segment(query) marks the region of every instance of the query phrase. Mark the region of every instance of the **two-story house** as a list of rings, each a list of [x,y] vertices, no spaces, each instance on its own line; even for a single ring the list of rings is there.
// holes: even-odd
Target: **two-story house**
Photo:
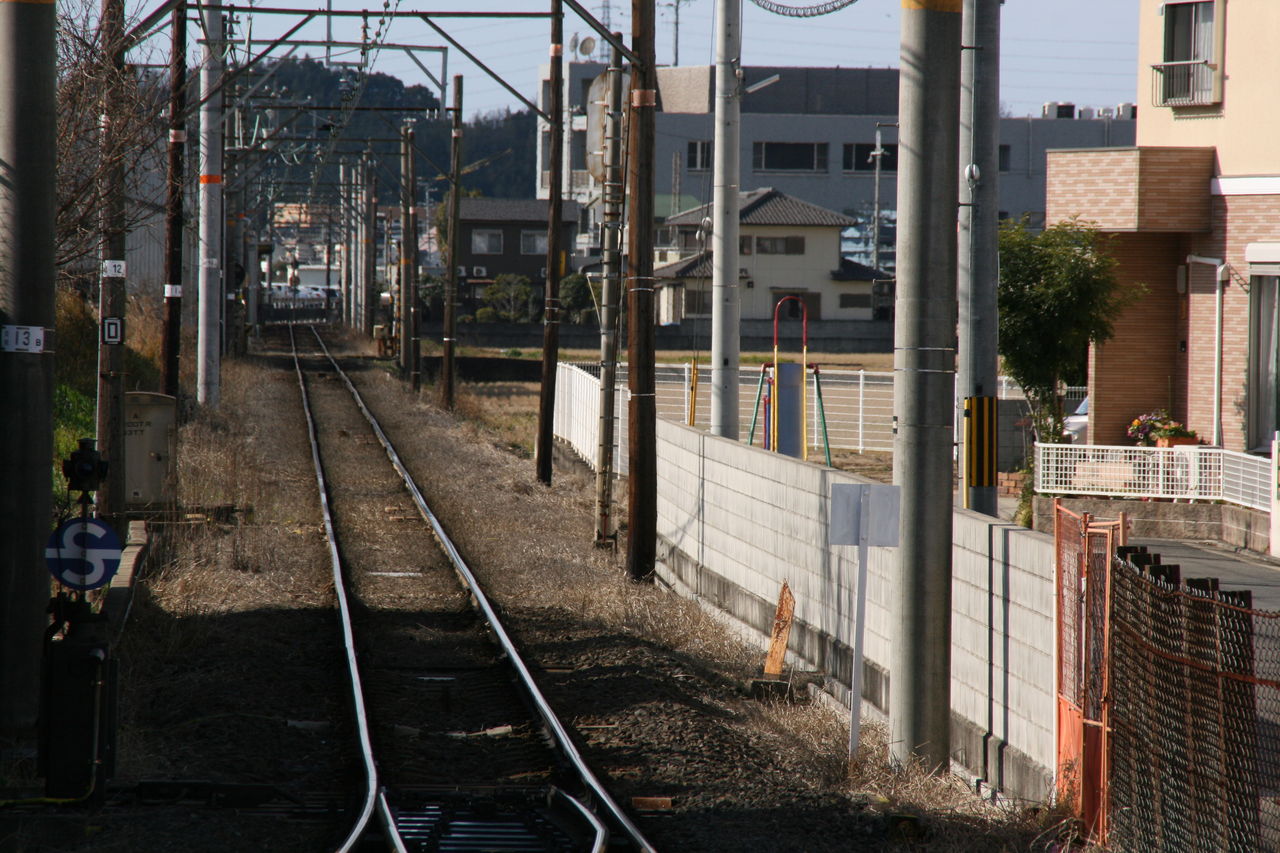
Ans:
[[[545,200],[523,199],[464,198],[459,200],[459,224],[460,236],[456,261],[458,266],[459,296],[464,305],[473,306],[485,287],[502,274],[524,275],[538,291],[544,286],[547,274],[547,230],[548,204]],[[564,200],[562,208],[562,244],[566,259],[571,255],[577,229],[578,203]],[[561,271],[566,274],[572,270],[566,262]]]
[[[1077,215],[1107,232],[1123,285],[1143,288],[1141,299],[1115,319],[1115,337],[1089,353],[1090,443],[1124,443],[1127,422],[1143,412],[1165,407],[1209,441],[1233,450],[1265,450],[1280,422],[1280,146],[1276,141],[1275,90],[1280,77],[1280,55],[1274,48],[1280,32],[1280,3],[1265,0],[1140,0],[1139,92],[1149,92],[1151,105],[1138,113],[1137,146],[1122,149],[1049,152],[1047,214],[1054,221]]]
[[[781,298],[794,295],[804,305],[811,322],[824,319],[873,320],[873,282],[890,276],[840,258],[841,231],[855,222],[850,218],[767,187],[740,193],[739,286],[741,319],[769,320]],[[711,214],[710,205],[702,205],[669,217],[666,224],[667,246],[659,250],[660,264],[656,267],[658,318],[660,324],[680,323],[686,318],[711,315],[712,256],[703,229]],[[787,318],[801,313],[800,305],[794,300],[784,306]]]

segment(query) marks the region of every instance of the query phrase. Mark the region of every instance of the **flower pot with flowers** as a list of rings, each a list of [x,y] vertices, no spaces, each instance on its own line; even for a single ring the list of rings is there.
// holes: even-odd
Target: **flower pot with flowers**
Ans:
[[[1151,446],[1168,447],[1189,444],[1195,444],[1199,441],[1196,432],[1189,429],[1183,424],[1172,419],[1167,410],[1158,410],[1138,416],[1132,421],[1126,434],[1140,446]]]

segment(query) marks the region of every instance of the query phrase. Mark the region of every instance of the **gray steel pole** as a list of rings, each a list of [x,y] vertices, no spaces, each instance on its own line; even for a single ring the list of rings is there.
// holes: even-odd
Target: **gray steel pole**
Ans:
[[[741,81],[738,77],[741,47],[741,0],[718,0],[716,15],[716,80],[712,248],[711,433],[737,441],[739,432],[740,293],[739,286],[739,158]]]
[[[460,256],[457,248],[460,232],[461,163],[463,134],[462,112],[463,96],[463,77],[455,74],[454,81],[451,135],[450,187],[447,229],[447,266],[444,293],[442,347],[442,359],[439,378],[441,404],[447,411],[454,408],[454,339],[458,281],[457,264]]]
[[[0,733],[32,734],[37,720],[40,691],[42,639],[51,583],[42,558],[51,518],[52,399],[53,367],[56,127],[55,122],[55,5],[51,2],[0,2],[0,224],[0,326],[0,402],[7,414],[0,425],[0,587]]]
[[[98,449],[111,468],[97,496],[98,514],[113,520],[123,514],[125,498],[124,473],[125,469],[123,408],[124,390],[124,331],[126,316],[126,236],[124,202],[124,154],[119,149],[121,136],[126,130],[122,125],[121,105],[124,81],[124,0],[103,0],[101,7],[104,85],[102,92],[99,191],[102,202],[99,218],[102,238],[99,301],[99,321],[100,325],[96,422]]]
[[[615,47],[611,49],[608,73],[608,99],[604,138],[605,178],[603,188],[602,282],[601,305],[601,361],[599,419],[599,439],[596,458],[596,517],[595,536],[597,545],[614,545],[614,529],[612,517],[612,489],[613,485],[619,304],[621,280],[621,223],[624,192],[622,169],[622,81],[620,52]]]
[[[548,111],[550,117],[550,163],[547,244],[544,291],[544,329],[539,406],[535,444],[535,475],[539,482],[550,486],[552,480],[552,465],[555,392],[558,357],[560,312],[559,290],[562,264],[561,225],[564,174],[572,171],[565,168],[563,74],[563,16],[561,0],[551,0],[551,19],[550,72]]]
[[[894,480],[901,488],[901,530],[893,606],[890,713],[892,754],[900,762],[919,758],[931,771],[948,769],[950,716],[952,424],[955,364],[957,151],[961,15],[955,0],[920,0],[902,11],[899,114],[897,277],[895,337],[895,403]]]
[[[223,233],[222,206],[223,135],[222,126],[223,99],[221,88],[223,69],[222,44],[224,17],[221,8],[215,3],[204,7],[202,12],[206,37],[201,74],[201,98],[205,101],[200,109],[199,246],[200,267],[198,272],[199,304],[197,344],[197,399],[199,403],[217,407],[220,396],[220,361],[223,263],[222,240]]]
[[[365,166],[365,181],[366,205],[364,213],[366,218],[365,273],[364,308],[362,330],[366,336],[372,337],[380,299],[380,291],[377,286],[377,178],[372,166],[372,155],[366,155]]]
[[[956,412],[958,419],[963,417],[963,398],[973,396],[997,396],[998,368],[998,319],[997,296],[998,273],[999,99],[1000,0],[964,0],[963,24],[962,93],[960,112],[959,244],[958,266],[959,351]],[[967,481],[967,464],[960,465],[965,506],[992,516],[999,515],[996,485],[974,486]],[[964,460],[973,449],[964,446]]]
[[[412,363],[411,344],[412,318],[411,314],[412,302],[410,237],[412,197],[410,167],[413,133],[408,125],[402,128],[401,159],[401,234],[398,277],[400,336],[400,370],[402,379],[409,380]]]

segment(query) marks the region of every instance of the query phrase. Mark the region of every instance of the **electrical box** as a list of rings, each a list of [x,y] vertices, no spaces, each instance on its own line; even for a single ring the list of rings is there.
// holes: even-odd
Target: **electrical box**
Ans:
[[[130,392],[125,394],[125,488],[127,509],[160,509],[176,501],[176,401],[174,397],[150,392]]]

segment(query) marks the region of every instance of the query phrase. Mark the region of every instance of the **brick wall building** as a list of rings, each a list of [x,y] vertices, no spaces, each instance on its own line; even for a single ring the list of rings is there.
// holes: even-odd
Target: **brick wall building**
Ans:
[[[1123,444],[1128,421],[1144,412],[1165,407],[1204,439],[1234,450],[1266,450],[1280,423],[1280,300],[1280,146],[1274,145],[1276,117],[1265,101],[1280,75],[1280,55],[1270,49],[1270,35],[1280,31],[1280,5],[1260,0],[1180,2],[1141,1],[1139,91],[1150,89],[1152,105],[1139,111],[1136,147],[1110,150],[1062,150],[1047,155],[1047,220],[1057,221],[1075,216],[1093,222],[1107,234],[1123,287],[1142,288],[1142,295],[1115,320],[1115,338],[1090,350],[1090,444]]]

